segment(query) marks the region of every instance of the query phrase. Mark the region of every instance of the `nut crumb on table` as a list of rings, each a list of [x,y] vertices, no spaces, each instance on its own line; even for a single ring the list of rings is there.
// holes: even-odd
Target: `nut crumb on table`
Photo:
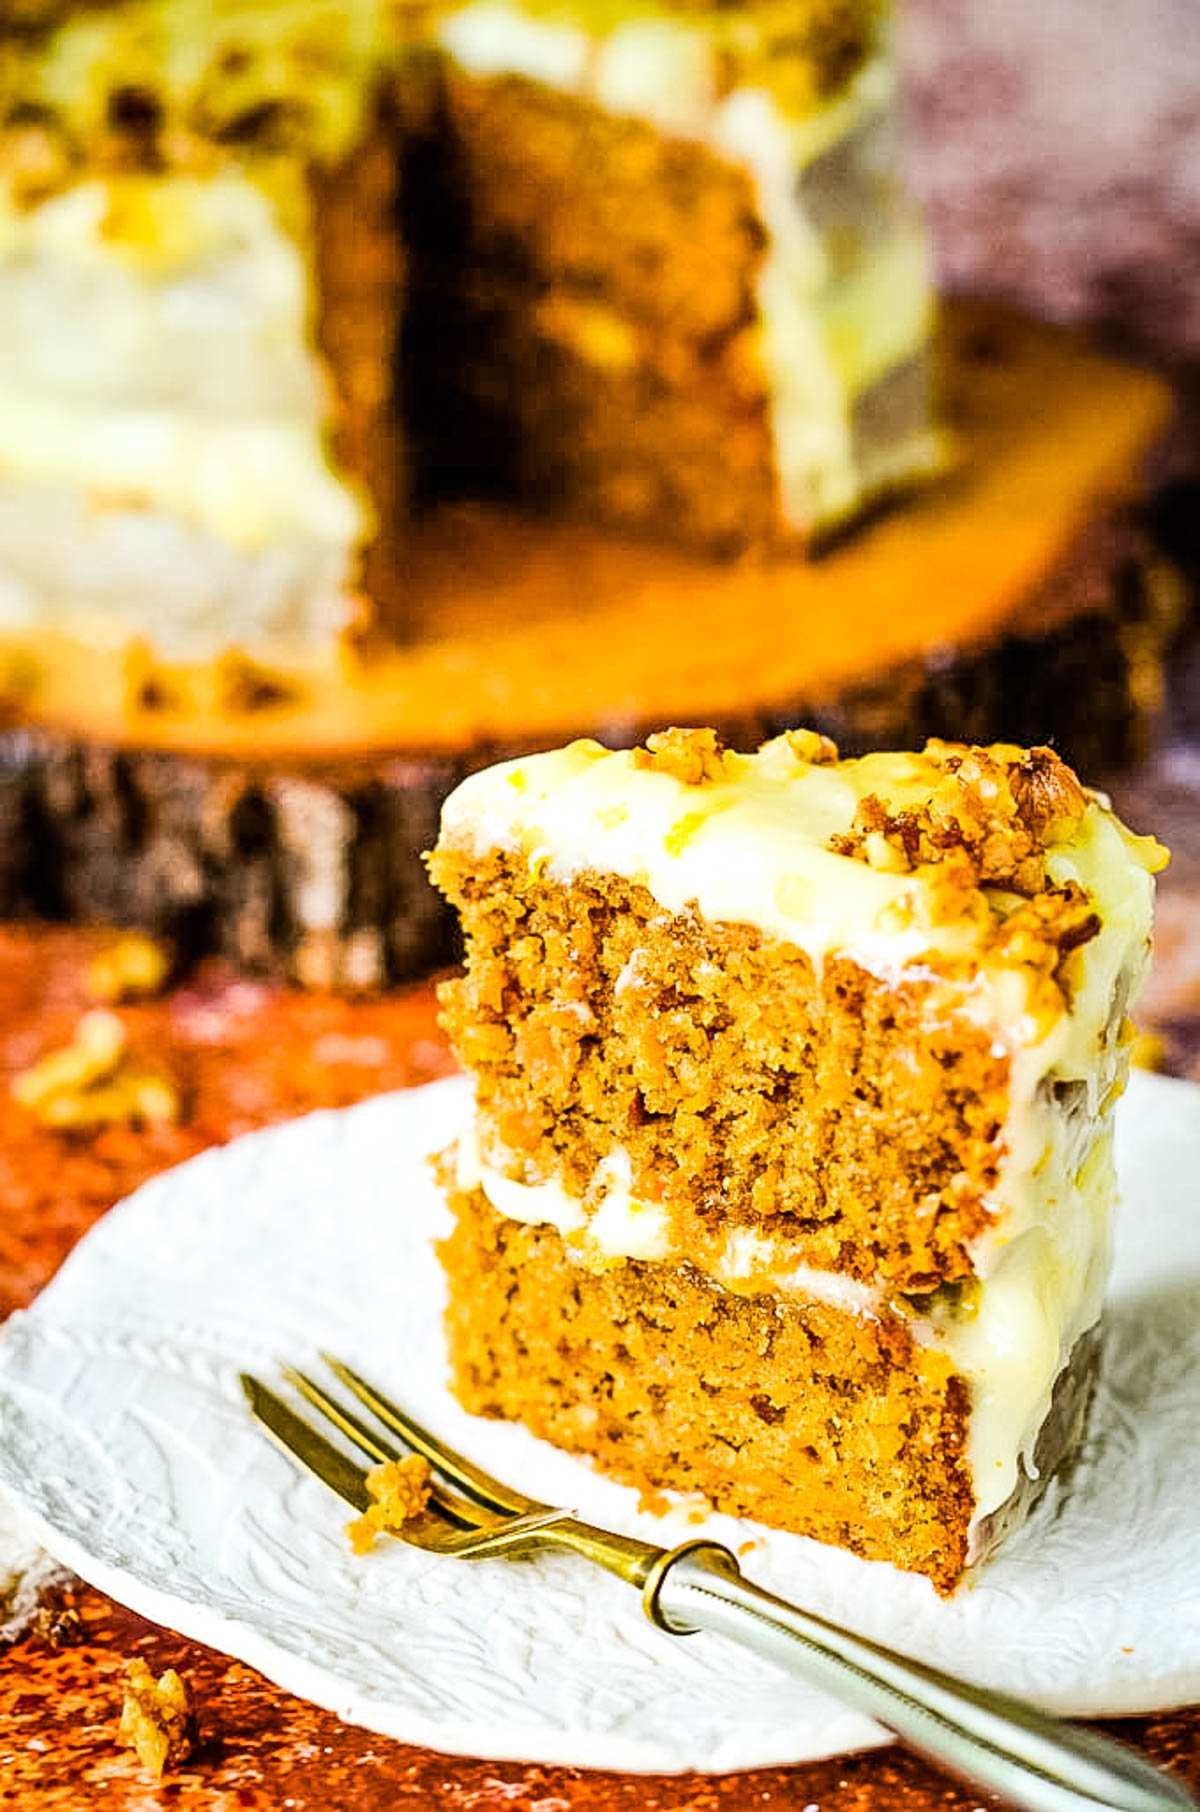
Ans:
[[[176,1768],[193,1754],[197,1739],[197,1723],[187,1687],[174,1669],[168,1669],[156,1680],[146,1663],[139,1659],[129,1663],[126,1674],[125,1692],[118,1732],[118,1743],[135,1750],[144,1767],[160,1779],[166,1770]]]
[[[99,1003],[113,1005],[132,1000],[151,998],[160,994],[169,979],[173,964],[173,954],[165,944],[140,932],[128,932],[121,935],[97,953],[88,966],[85,982],[90,996]]]
[[[15,1099],[43,1125],[58,1130],[91,1130],[119,1124],[155,1125],[176,1123],[181,1112],[178,1091],[166,1075],[134,1059],[128,1051],[128,1036],[123,1021],[112,1010],[96,1007],[82,1014],[69,1044],[44,1056],[15,1078],[11,1088]]]

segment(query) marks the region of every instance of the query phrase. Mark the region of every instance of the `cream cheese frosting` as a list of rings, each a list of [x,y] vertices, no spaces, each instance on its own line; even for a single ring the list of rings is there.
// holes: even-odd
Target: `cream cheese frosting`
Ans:
[[[0,505],[0,622],[68,627],[80,611],[88,633],[102,640],[109,617],[116,640],[140,629],[172,655],[285,642],[300,646],[336,636],[346,618],[355,550],[370,522],[365,500],[334,472],[325,442],[326,380],[309,340],[309,271],[300,236],[284,226],[272,197],[232,167],[209,177],[124,175],[89,179],[29,209],[0,204]]]
[[[818,964],[836,950],[889,979],[926,959],[970,958],[980,953],[988,927],[972,914],[942,920],[921,911],[936,884],[930,868],[897,873],[834,852],[830,839],[849,833],[863,798],[874,795],[895,811],[925,805],[944,773],[928,755],[880,753],[835,763],[803,761],[785,736],[750,754],[725,753],[721,776],[697,787],[640,760],[637,750],[610,751],[586,738],[558,750],[505,762],[468,777],[447,799],[441,816],[444,847],[517,852],[555,881],[566,882],[589,870],[641,882],[668,913],[694,909],[707,919],[749,925],[802,949]],[[1154,840],[1133,838],[1100,799],[1094,797],[1069,837],[1047,851],[1046,865],[1055,883],[1077,882],[1093,901],[1108,935],[1083,947],[1073,1026],[1064,1030],[1063,1062],[1091,1074],[1093,1040],[1108,1021],[1110,994],[1129,940],[1142,949],[1149,935],[1153,898]],[[1008,973],[975,975],[964,983],[964,1007],[994,1019],[998,1003],[1009,1020],[1022,985]],[[997,912],[1016,902],[997,895]]]

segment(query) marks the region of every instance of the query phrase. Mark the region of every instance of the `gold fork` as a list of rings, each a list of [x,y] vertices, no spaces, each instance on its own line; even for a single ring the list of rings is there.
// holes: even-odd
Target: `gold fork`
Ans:
[[[1096,1733],[1054,1719],[1018,1699],[964,1683],[808,1613],[745,1580],[733,1552],[703,1538],[668,1550],[587,1524],[569,1511],[544,1505],[492,1477],[446,1445],[342,1362],[322,1353],[324,1364],[374,1420],[369,1423],[309,1375],[285,1366],[283,1376],[308,1404],[375,1464],[401,1457],[401,1450],[381,1432],[381,1424],[433,1468],[428,1508],[397,1531],[398,1538],[428,1551],[461,1559],[565,1549],[606,1569],[641,1591],[644,1612],[657,1627],[677,1636],[707,1629],[732,1638],[888,1727],[897,1737],[972,1785],[990,1789],[1029,1812],[1197,1812],[1197,1802],[1181,1785],[1124,1747]],[[361,1513],[370,1503],[365,1471],[275,1392],[247,1373],[241,1378],[252,1412],[289,1453]]]

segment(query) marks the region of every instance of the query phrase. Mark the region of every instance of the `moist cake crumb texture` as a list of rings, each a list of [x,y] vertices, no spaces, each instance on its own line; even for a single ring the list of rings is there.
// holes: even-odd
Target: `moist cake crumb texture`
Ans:
[[[356,1554],[370,1552],[378,1535],[385,1532],[398,1533],[425,1509],[431,1490],[431,1470],[427,1460],[415,1453],[398,1459],[388,1460],[370,1469],[366,1475],[366,1485],[371,1501],[363,1514],[346,1525],[346,1533]]]
[[[444,1246],[454,1387],[470,1410],[514,1418],[645,1490],[700,1491],[712,1504],[926,1574],[944,1592],[1017,1520],[1082,1425],[1114,1200],[1110,1112],[1127,1075],[1131,1006],[1145,972],[1158,844],[1132,835],[1050,750],[930,743],[923,752],[840,761],[828,738],[792,730],[748,756],[725,748],[713,731],[669,729],[628,752],[585,741],[472,776],[448,800],[430,872],[463,918],[466,968],[441,990],[446,1026],[477,1090],[474,1122],[440,1164],[456,1225]]]

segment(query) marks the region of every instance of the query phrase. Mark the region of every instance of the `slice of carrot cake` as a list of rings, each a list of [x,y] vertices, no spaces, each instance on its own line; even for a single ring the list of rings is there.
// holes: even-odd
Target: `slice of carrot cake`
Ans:
[[[1111,1111],[1128,1069],[1129,1008],[1146,971],[1158,844],[1131,834],[1050,750],[941,744],[842,762],[826,737],[790,731],[749,756],[726,751],[711,730],[671,730],[628,752],[586,741],[471,776],[447,801],[431,873],[463,916],[466,972],[442,989],[446,1024],[477,1089],[475,1123],[443,1165],[457,1224],[444,1246],[454,1389],[471,1411],[512,1418],[639,1486],[699,1491],[715,1505],[926,1574],[943,1592],[1010,1527],[1081,1429],[1108,1261],[1114,1182]]]

